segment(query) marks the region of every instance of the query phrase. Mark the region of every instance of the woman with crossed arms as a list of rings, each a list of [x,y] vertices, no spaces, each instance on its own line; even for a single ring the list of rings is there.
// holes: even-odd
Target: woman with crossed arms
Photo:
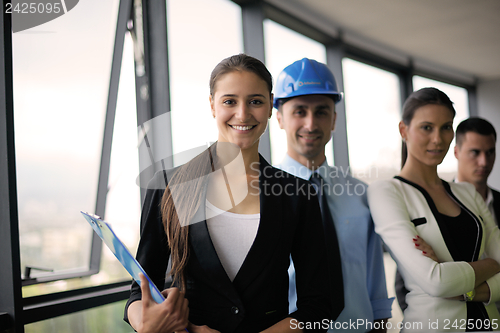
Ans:
[[[455,113],[452,103],[444,93],[434,88],[425,88],[410,94],[403,107],[403,114],[399,129],[403,142],[403,166],[399,175],[390,180],[376,181],[368,187],[368,199],[376,230],[383,240],[397,264],[409,292],[405,298],[408,306],[404,313],[403,332],[428,332],[498,330],[500,318],[494,302],[500,299],[500,231],[494,222],[483,200],[472,184],[464,183],[449,183],[440,179],[436,168],[443,160],[454,137],[453,120]]]

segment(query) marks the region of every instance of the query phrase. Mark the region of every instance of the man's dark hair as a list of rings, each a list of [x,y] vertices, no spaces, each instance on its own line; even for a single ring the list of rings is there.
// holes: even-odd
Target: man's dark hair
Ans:
[[[496,132],[494,128],[491,123],[484,119],[477,117],[471,117],[461,122],[458,126],[456,130],[456,144],[460,147],[462,143],[467,132],[472,132],[486,136],[493,134],[495,141],[497,137]]]

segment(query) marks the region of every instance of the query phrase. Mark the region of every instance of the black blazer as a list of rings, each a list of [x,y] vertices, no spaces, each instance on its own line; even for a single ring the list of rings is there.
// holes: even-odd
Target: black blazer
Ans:
[[[261,220],[255,240],[236,277],[231,282],[219,260],[208,231],[206,220],[189,225],[190,252],[186,272],[186,297],[189,301],[189,321],[198,325],[207,325],[222,332],[259,332],[289,316],[300,322],[326,323],[330,318],[336,318],[343,308],[343,300],[338,300],[332,315],[325,254],[326,250],[318,201],[313,188],[308,182],[272,167],[261,156],[259,184]],[[162,171],[154,177],[152,189],[148,189],[143,207],[141,222],[142,233],[137,255],[137,259],[160,290],[164,289],[166,271],[170,252],[160,213],[160,205],[164,190],[157,184],[165,181]],[[288,314],[288,270],[291,254],[297,271],[298,311]],[[140,287],[134,282],[131,289],[131,295],[125,310],[125,321],[129,304],[141,298]],[[340,261],[336,272],[335,281],[342,278]],[[205,198],[197,214],[205,214]],[[316,327],[313,331],[326,331],[326,326]],[[274,195],[280,190],[284,192],[280,195]]]

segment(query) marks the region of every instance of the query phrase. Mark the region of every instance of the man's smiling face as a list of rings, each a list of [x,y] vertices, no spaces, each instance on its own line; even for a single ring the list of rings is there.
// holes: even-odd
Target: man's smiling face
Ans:
[[[306,160],[318,162],[318,160],[324,159],[325,144],[331,139],[331,133],[334,129],[336,116],[334,102],[329,96],[323,95],[303,95],[291,99],[285,102],[280,108],[280,112],[277,113],[278,120],[281,128],[285,130],[287,137],[288,155],[303,164]]]

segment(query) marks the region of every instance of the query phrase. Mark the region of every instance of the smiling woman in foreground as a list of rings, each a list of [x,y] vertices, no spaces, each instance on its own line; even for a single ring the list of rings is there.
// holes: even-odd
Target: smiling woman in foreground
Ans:
[[[434,88],[425,88],[411,94],[403,106],[403,119],[398,126],[403,140],[403,166],[399,175],[390,180],[376,182],[369,186],[368,197],[376,231],[382,238],[397,264],[409,292],[406,297],[408,307],[404,313],[404,332],[463,331],[498,330],[500,316],[494,304],[500,297],[500,231],[494,222],[483,200],[472,184],[464,183],[449,183],[440,179],[437,173],[437,167],[444,159],[454,135],[452,126],[455,113],[452,103],[444,93]]]
[[[311,323],[321,323],[331,318],[328,276],[325,272],[326,250],[318,201],[311,186],[308,182],[273,168],[258,152],[259,141],[272,114],[272,78],[261,61],[240,53],[224,60],[213,70],[210,81],[210,106],[218,128],[218,142],[187,163],[175,169],[159,172],[150,184],[145,199],[141,221],[141,237],[137,258],[158,288],[164,289],[166,268],[170,257],[172,264],[171,274],[176,288],[166,290],[165,294],[176,296],[168,305],[169,297],[161,304],[152,304],[147,293],[134,283],[126,309],[126,318],[138,332],[169,332],[186,328],[191,332],[301,332],[296,322],[309,323],[299,327],[310,327]],[[288,313],[288,270],[291,254],[297,269],[298,311]],[[287,195],[278,195],[268,189],[287,189]],[[186,320],[187,306],[184,297],[189,301],[189,325]],[[325,331],[323,327],[315,326],[314,332]],[[342,274],[339,266],[336,274]]]

